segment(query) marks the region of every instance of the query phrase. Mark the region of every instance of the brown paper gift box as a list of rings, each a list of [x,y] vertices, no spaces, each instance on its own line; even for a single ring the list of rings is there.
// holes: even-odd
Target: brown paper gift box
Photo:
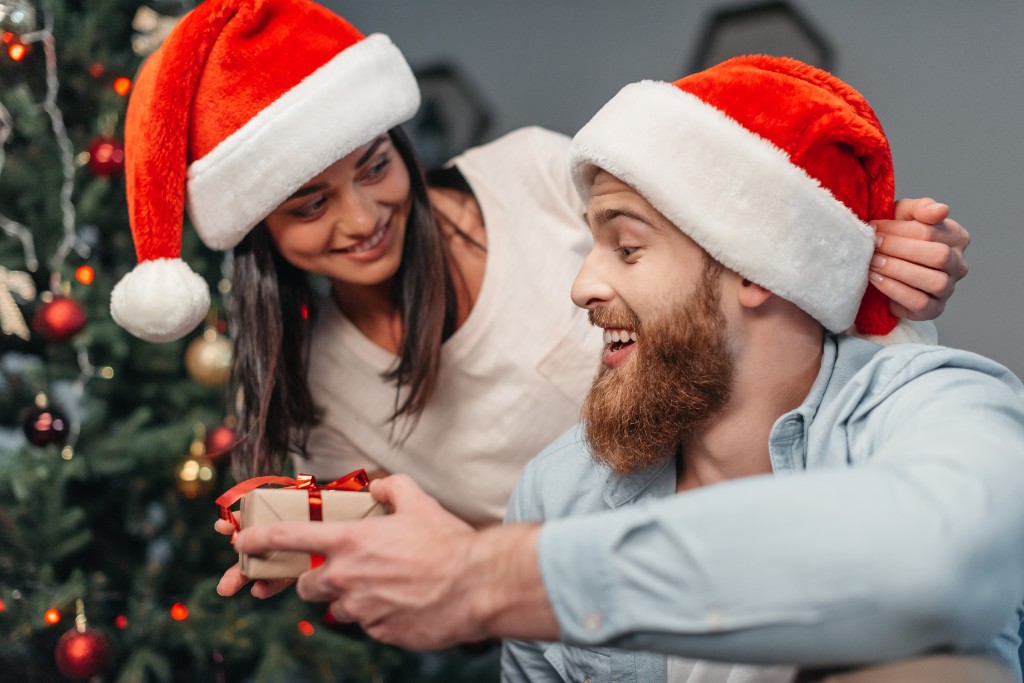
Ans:
[[[259,488],[248,493],[242,498],[239,519],[241,529],[284,521],[309,521],[309,493],[303,489]],[[292,551],[274,551],[261,555],[248,555],[240,552],[240,562],[242,573],[253,579],[295,578],[311,567],[310,554]],[[347,521],[385,514],[385,508],[373,498],[369,492],[353,491],[321,490],[323,521]]]

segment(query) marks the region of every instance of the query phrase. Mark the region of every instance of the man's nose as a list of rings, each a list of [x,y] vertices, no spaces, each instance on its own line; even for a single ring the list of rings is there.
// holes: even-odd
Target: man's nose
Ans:
[[[613,295],[613,291],[604,276],[600,255],[596,247],[587,255],[573,283],[571,294],[573,302],[579,307],[589,309],[602,303],[610,301]]]

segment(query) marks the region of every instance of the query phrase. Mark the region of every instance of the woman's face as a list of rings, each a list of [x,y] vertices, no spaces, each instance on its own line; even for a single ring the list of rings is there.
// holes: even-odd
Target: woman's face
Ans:
[[[401,260],[407,219],[411,205],[409,173],[388,135],[384,134],[344,157],[310,180],[267,216],[265,224],[277,249],[286,260],[300,269],[349,284],[374,285],[387,281],[396,273]]]

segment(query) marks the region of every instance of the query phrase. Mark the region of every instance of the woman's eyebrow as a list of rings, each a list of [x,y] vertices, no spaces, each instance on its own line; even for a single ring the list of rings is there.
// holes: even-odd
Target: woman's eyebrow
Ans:
[[[314,184],[305,186],[299,189],[290,195],[286,201],[288,201],[321,191],[327,188],[326,182]]]
[[[386,140],[386,136],[382,135],[376,139],[362,156],[358,160],[355,167],[359,167],[366,163],[369,159]]]

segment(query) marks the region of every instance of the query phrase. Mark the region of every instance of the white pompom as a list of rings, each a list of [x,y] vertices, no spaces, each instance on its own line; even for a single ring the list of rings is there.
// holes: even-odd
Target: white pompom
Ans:
[[[180,258],[143,261],[116,284],[111,293],[111,316],[118,324],[137,337],[151,342],[165,342],[179,339],[192,330],[205,318],[210,305],[209,289],[204,279],[194,272]]]

